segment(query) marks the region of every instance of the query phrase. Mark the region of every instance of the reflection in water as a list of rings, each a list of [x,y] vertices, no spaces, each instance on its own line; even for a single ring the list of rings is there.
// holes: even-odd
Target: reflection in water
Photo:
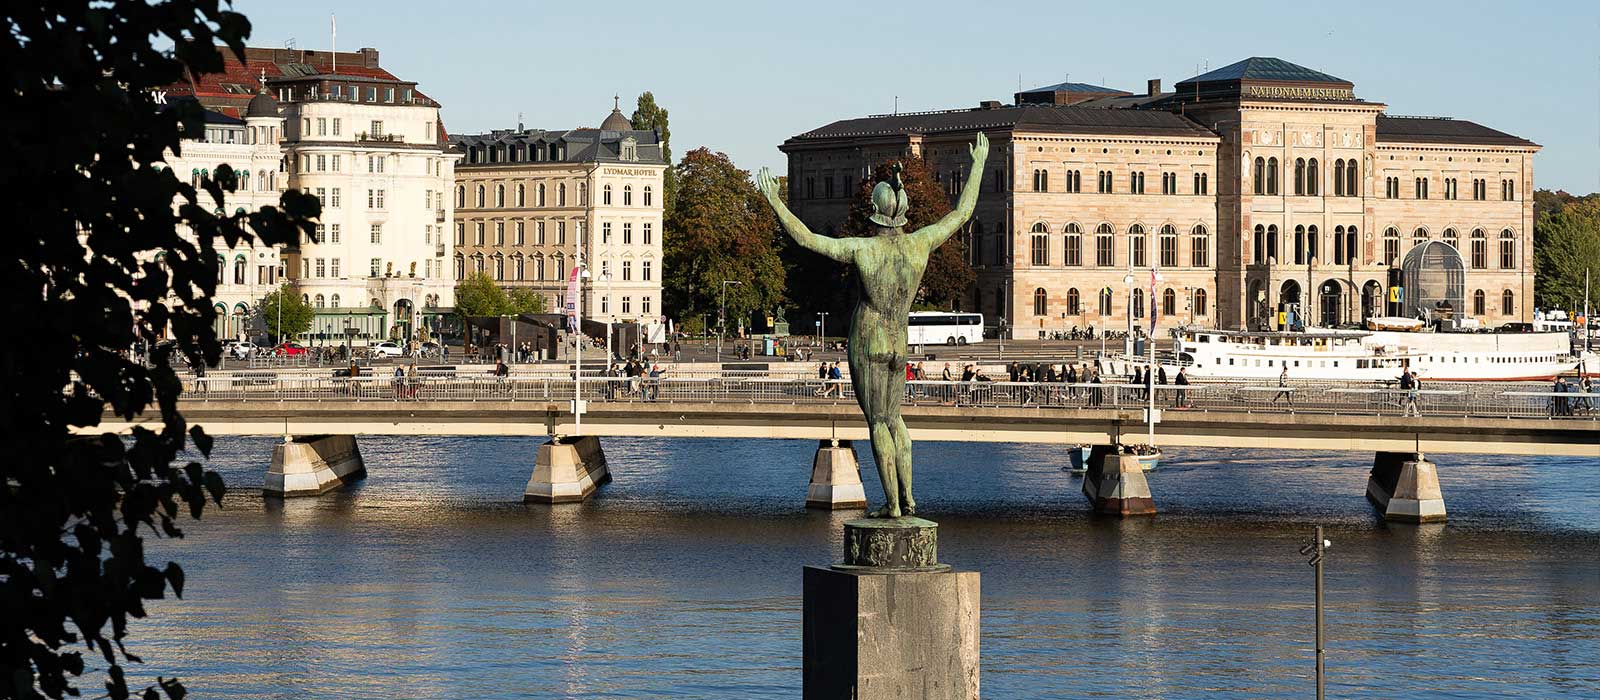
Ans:
[[[234,487],[223,510],[190,527],[188,539],[153,544],[151,556],[178,559],[190,573],[185,601],[163,603],[133,633],[150,675],[178,673],[206,697],[794,697],[800,681],[800,566],[838,560],[838,532],[857,512],[802,509],[814,441],[606,440],[614,480],[588,503],[550,506],[520,504],[537,439],[362,438],[370,476],[365,483],[315,498],[268,502],[258,496],[272,440],[219,439],[213,463]],[[1600,696],[1600,496],[1591,461],[1437,455],[1451,522],[1424,527],[1389,525],[1374,516],[1363,496],[1371,454],[1174,450],[1149,477],[1161,514],[1133,521],[1091,517],[1059,448],[929,442],[918,444],[917,487],[925,515],[941,523],[941,559],[983,573],[983,686],[990,697],[1252,698],[1303,695],[1311,687],[1312,575],[1296,550],[1317,522],[1329,529],[1328,598],[1330,697]],[[869,450],[859,445],[870,500],[879,498]]]

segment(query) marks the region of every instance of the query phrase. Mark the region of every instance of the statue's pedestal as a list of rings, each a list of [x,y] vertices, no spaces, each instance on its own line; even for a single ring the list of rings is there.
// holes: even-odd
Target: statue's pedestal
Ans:
[[[979,697],[979,572],[957,572],[937,561],[937,524],[917,517],[851,520],[845,524],[844,563],[830,567],[807,566],[804,570],[803,697],[869,700],[892,698],[967,699]]]

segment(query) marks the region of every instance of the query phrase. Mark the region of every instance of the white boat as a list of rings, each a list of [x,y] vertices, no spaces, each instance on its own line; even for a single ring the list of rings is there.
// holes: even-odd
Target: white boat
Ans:
[[[1092,453],[1093,445],[1081,444],[1069,447],[1070,466],[1069,470],[1074,473],[1084,474],[1087,470]],[[1159,450],[1153,453],[1137,455],[1139,463],[1143,471],[1147,472],[1155,470],[1158,466],[1162,454]]]
[[[1580,357],[1573,356],[1568,333],[1470,333],[1337,330],[1310,328],[1303,332],[1244,332],[1183,328],[1175,331],[1177,364],[1162,362],[1170,376],[1182,365],[1191,378],[1275,380],[1286,367],[1290,378],[1365,381],[1394,380],[1405,367],[1415,371],[1421,379],[1436,381],[1486,381],[1547,380],[1580,367]]]

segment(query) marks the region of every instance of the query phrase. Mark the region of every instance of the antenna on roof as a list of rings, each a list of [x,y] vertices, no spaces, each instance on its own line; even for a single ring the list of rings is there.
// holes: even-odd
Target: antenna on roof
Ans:
[[[898,116],[898,95],[894,95],[894,107],[893,111],[894,115]]]

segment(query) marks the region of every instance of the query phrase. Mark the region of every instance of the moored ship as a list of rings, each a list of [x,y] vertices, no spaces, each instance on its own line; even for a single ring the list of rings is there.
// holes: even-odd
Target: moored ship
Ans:
[[[1490,381],[1545,380],[1580,368],[1583,363],[1573,353],[1568,333],[1470,333],[1340,330],[1311,328],[1303,332],[1245,332],[1184,328],[1176,330],[1175,364],[1184,367],[1191,378],[1276,379],[1286,368],[1293,379],[1366,380],[1378,381],[1395,379],[1404,368],[1416,372],[1420,378],[1436,381]],[[1595,370],[1591,356],[1585,370]]]

